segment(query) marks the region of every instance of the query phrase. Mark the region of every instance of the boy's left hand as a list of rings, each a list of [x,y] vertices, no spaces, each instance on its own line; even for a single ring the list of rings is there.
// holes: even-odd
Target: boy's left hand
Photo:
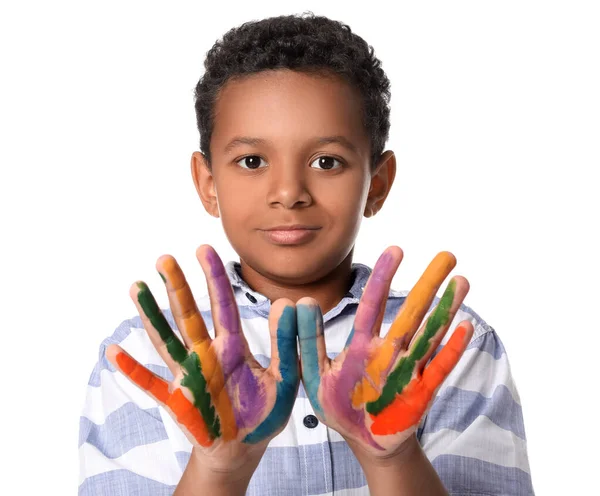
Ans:
[[[370,457],[387,458],[408,450],[411,441],[416,444],[415,433],[420,421],[430,407],[436,392],[461,357],[473,333],[473,325],[468,321],[461,322],[447,343],[426,368],[425,365],[443,338],[469,289],[468,281],[460,276],[453,277],[437,306],[424,324],[420,325],[442,283],[456,264],[456,258],[450,252],[441,252],[433,260],[406,299],[385,338],[379,337],[391,282],[402,258],[402,251],[397,247],[390,247],[379,258],[368,281],[356,313],[353,329],[342,352],[333,360],[327,358],[321,310],[315,299],[303,297],[296,305],[303,383],[316,414],[323,423],[339,432],[358,456],[357,451]]]

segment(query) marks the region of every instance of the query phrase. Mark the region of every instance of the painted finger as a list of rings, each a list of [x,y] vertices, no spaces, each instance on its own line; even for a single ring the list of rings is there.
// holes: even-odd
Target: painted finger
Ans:
[[[157,349],[168,365],[173,366],[173,362],[168,362],[169,357],[182,368],[175,366],[174,375],[181,369],[185,375],[181,381],[181,385],[187,388],[193,396],[193,406],[198,409],[203,419],[205,428],[212,439],[221,435],[219,418],[215,410],[211,396],[202,369],[202,362],[200,357],[195,351],[189,352],[175,334],[163,315],[149,289],[144,283],[137,283],[138,288],[132,287],[131,294],[144,321],[144,325],[151,339],[156,340],[156,333],[165,345]],[[185,417],[191,419],[196,415],[192,412],[187,412]],[[182,409],[185,402],[176,399],[178,404]],[[164,354],[164,348],[168,352]]]
[[[188,400],[180,389],[176,389],[173,393],[169,393],[169,383],[143,366],[117,345],[110,345],[106,351],[107,359],[134,383],[157,401],[168,410],[179,424],[202,446],[211,446],[214,438],[209,431],[203,417],[193,403]]]
[[[173,316],[176,323],[188,348],[193,349],[195,345],[201,345],[205,340],[211,341],[206,326],[197,306],[191,290],[181,269],[175,258],[169,255],[163,255],[158,260],[156,264],[156,268],[164,282],[166,287]]]
[[[149,370],[132,357],[119,346],[114,344],[107,347],[105,354],[107,359],[122,373],[135,384],[143,390],[163,406],[168,402],[170,395],[168,382],[163,379]]]
[[[243,442],[255,443],[268,439],[284,427],[291,413],[296,397],[300,378],[297,348],[297,327],[295,306],[291,300],[285,299],[279,299],[272,304],[269,319],[269,326],[271,337],[271,361],[268,372],[276,379],[276,393],[275,402],[270,412],[254,431],[247,435]]]
[[[179,369],[179,365],[184,361],[188,354],[188,352],[184,345],[175,334],[163,314],[147,285],[142,281],[138,281],[130,287],[130,296],[135,304],[142,321],[145,329],[151,341],[159,354],[173,374],[176,375]]]
[[[327,356],[323,328],[323,318],[319,304],[315,299],[308,297],[303,297],[296,304],[297,329],[301,360],[302,377],[303,383],[312,406],[316,413],[324,418],[323,410],[318,395],[322,375],[329,369],[330,361]]]
[[[441,385],[456,365],[462,356],[472,337],[474,330],[472,324],[468,321],[464,321],[459,324],[450,337],[446,344],[427,366],[422,375],[422,383],[424,388],[434,394],[435,394]]]
[[[422,329],[422,333],[416,337],[406,355],[402,356],[389,374],[386,373],[386,378],[381,393],[377,399],[367,404],[367,412],[374,414],[378,414],[400,395],[414,377],[420,375],[421,366],[434,351],[436,346],[440,342],[468,289],[468,282],[463,278],[459,279],[460,292],[457,299],[457,278],[453,278],[448,285],[439,303],[430,315]]]
[[[348,384],[352,383],[351,389],[352,403],[353,407],[358,408],[364,403],[363,397],[364,365],[369,359],[369,354],[372,350],[371,343],[373,337],[378,336],[384,316],[390,287],[394,275],[403,257],[403,251],[398,247],[392,246],[385,250],[376,263],[364,289],[356,314],[352,329],[346,343],[348,348],[347,359],[361,365],[361,367],[352,367],[352,377],[346,377]],[[346,365],[347,370],[350,365]]]
[[[369,412],[372,421],[371,432],[376,435],[386,435],[395,434],[417,426],[429,408],[437,390],[457,363],[464,352],[473,334],[473,328],[470,322],[464,320],[455,330],[448,342],[426,368],[421,379],[415,376],[401,393],[397,395],[392,402],[379,412]]]
[[[233,439],[237,436],[237,429],[230,400],[226,390],[223,372],[218,362],[216,352],[212,346],[212,342],[203,319],[198,309],[190,288],[181,269],[173,256],[166,255],[159,258],[156,267],[164,281],[167,288],[171,308],[176,322],[188,346],[197,354],[202,365],[202,373],[206,382],[206,388],[217,411],[220,422],[223,439],[227,441]]]
[[[441,284],[456,264],[455,256],[448,252],[440,252],[429,265],[419,280],[410,292],[390,328],[376,355],[371,359],[366,368],[366,376],[363,381],[362,390],[364,402],[374,402],[379,396],[379,390],[383,382],[387,377],[386,373],[395,361],[400,351],[407,348],[415,332],[429,308]]]
[[[211,304],[211,308],[216,336],[224,333],[242,335],[239,313],[231,284],[222,261],[214,249],[209,245],[201,245],[196,252],[196,256],[205,275]]]
[[[258,364],[250,352],[246,339],[241,329],[241,324],[237,305],[230,282],[222,262],[215,250],[209,245],[201,245],[196,252],[196,256],[206,276],[216,337],[215,341],[219,339],[219,358],[225,383],[233,408],[236,424],[239,429],[254,428],[258,423],[263,412],[254,405],[264,395],[263,386],[253,369],[259,369]]]
[[[421,373],[425,364],[435,351],[447,332],[456,314],[468,293],[470,287],[467,279],[461,276],[455,276],[451,280],[435,308],[430,314],[426,321],[415,335],[409,349],[410,355],[415,358],[415,373]]]
[[[386,249],[378,259],[368,280],[364,290],[357,309],[353,328],[355,337],[360,336],[369,340],[374,336],[378,335],[384,315],[389,292],[393,277],[394,276],[403,257],[403,253],[401,249],[395,245]],[[353,336],[350,336],[346,344],[350,344]]]

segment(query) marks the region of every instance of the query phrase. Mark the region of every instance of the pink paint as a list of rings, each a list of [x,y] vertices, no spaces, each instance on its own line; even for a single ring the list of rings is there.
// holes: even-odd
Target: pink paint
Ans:
[[[363,379],[371,345],[372,338],[379,330],[374,328],[377,322],[380,312],[384,310],[381,303],[387,301],[390,277],[395,263],[392,255],[386,251],[379,258],[369,279],[367,287],[361,299],[354,323],[354,334],[343,362],[341,370],[338,374],[326,376],[322,380],[323,391],[322,402],[325,412],[334,411],[338,413],[337,419],[343,419],[348,424],[343,427],[351,431],[358,430],[362,439],[377,449],[384,449],[374,441],[370,432],[365,424],[365,411],[362,405],[357,409],[352,406],[352,394],[355,387]]]

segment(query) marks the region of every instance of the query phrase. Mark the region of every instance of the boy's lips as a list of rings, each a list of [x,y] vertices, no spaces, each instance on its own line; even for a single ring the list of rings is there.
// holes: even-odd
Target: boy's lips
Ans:
[[[313,238],[321,227],[295,224],[296,225],[282,225],[260,230],[268,240],[276,244],[289,245],[300,244]]]

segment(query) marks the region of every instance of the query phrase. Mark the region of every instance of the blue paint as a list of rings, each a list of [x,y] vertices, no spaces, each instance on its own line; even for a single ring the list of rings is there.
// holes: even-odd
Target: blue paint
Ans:
[[[351,342],[354,335],[355,330],[354,325],[353,325],[350,333],[347,339],[345,344],[344,349],[348,348]]]
[[[269,437],[286,423],[291,413],[296,397],[300,377],[298,363],[297,344],[296,315],[293,307],[286,306],[278,322],[277,337],[277,345],[280,359],[279,370],[283,380],[277,384],[275,405],[264,421],[260,423],[256,429],[245,437],[243,443],[257,443]]]
[[[323,329],[322,319],[322,315],[318,307],[305,305],[300,304],[296,306],[298,333],[300,347],[302,367],[302,375],[304,386],[312,406],[316,413],[323,419],[325,418],[323,411],[318,398],[318,392],[320,384],[319,361],[317,342],[317,326]]]

